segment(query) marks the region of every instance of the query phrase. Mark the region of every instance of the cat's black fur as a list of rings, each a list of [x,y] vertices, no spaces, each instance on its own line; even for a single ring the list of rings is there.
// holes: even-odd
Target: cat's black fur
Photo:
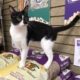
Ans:
[[[52,41],[56,40],[58,32],[60,32],[68,29],[74,26],[76,22],[80,19],[80,16],[76,16],[74,20],[69,24],[64,26],[56,27],[51,26],[43,23],[34,21],[29,21],[28,23],[28,27],[27,25],[28,29],[28,37],[27,35],[28,43],[30,40],[39,41],[40,41],[45,35],[46,39],[51,39]]]
[[[25,9],[22,11],[16,11],[12,6],[8,6],[10,7],[11,16],[11,20],[14,25],[16,25],[20,23],[22,19],[22,14],[24,16],[24,20],[23,18],[24,24],[28,24],[27,23],[29,20],[28,14],[26,10],[26,6]]]

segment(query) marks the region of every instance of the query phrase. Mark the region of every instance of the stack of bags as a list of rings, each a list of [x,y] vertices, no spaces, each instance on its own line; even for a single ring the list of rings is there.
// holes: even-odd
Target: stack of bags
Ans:
[[[19,63],[18,65],[20,58],[20,57],[12,53],[8,52],[2,52],[4,53],[0,54],[0,80],[47,80],[47,72],[43,66],[39,64],[35,61],[31,60],[26,60],[26,64],[24,68],[20,68],[18,67]]]
[[[54,59],[53,61],[57,61],[60,66],[60,71],[56,78],[52,80],[68,80],[71,76],[71,70],[68,69],[68,68],[70,64],[70,58],[67,56],[63,55],[55,54]]]
[[[70,70],[68,68],[70,64],[70,57],[69,56],[61,55],[56,53],[55,52],[53,61],[50,67],[47,71],[48,75],[48,79],[46,80],[80,80],[80,76],[78,75],[79,76],[72,74],[74,73]],[[30,49],[28,53],[28,59],[33,60],[39,63],[39,64],[43,65],[47,62],[48,58],[47,57],[44,53],[44,52],[35,51],[31,49]],[[19,51],[15,49],[16,50],[12,50],[10,51],[14,53],[18,55],[21,53]]]

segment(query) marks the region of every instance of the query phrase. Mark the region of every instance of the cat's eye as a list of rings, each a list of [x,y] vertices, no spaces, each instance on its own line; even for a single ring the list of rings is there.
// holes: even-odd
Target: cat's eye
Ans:
[[[21,21],[21,18],[17,17],[17,20],[20,21]]]

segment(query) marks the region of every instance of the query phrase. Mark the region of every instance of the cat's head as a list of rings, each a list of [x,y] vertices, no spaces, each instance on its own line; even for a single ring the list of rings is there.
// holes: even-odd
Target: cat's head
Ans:
[[[28,6],[25,7],[22,11],[18,11],[13,8],[15,7],[9,6],[11,15],[11,21],[13,25],[16,25],[23,26],[28,23],[29,19],[28,14]]]

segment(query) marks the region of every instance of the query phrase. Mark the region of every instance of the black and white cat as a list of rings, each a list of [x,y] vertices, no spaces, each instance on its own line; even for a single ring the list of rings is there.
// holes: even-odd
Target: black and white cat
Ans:
[[[60,32],[68,29],[74,26],[79,19],[80,19],[80,15],[78,13],[73,20],[67,25],[59,27],[53,27],[49,25],[39,22],[35,21],[29,21],[28,10],[28,6],[25,7],[24,10],[20,11],[16,11],[12,6],[10,6],[11,16],[11,22],[10,33],[12,41],[12,43],[16,48],[20,49],[21,53],[21,58],[20,62],[19,67],[21,67],[21,68],[25,66],[25,62],[26,60],[29,47],[28,45],[30,40],[35,41],[40,41],[42,49],[43,49],[45,53],[48,58],[48,60],[44,66],[47,70],[48,69],[53,59],[53,51],[52,49],[54,45],[56,38],[57,40],[57,36],[58,32]],[[26,12],[26,16],[25,14]]]

